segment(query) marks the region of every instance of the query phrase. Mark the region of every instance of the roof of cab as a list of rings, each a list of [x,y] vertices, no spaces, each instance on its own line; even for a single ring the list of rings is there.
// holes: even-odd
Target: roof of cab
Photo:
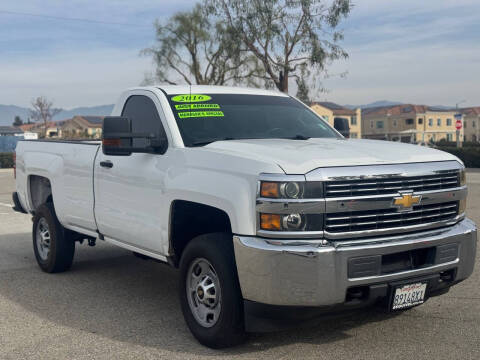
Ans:
[[[262,89],[241,87],[220,86],[204,85],[191,85],[193,86],[185,85],[159,85],[155,87],[164,91],[169,95],[172,94],[186,94],[190,93],[201,94],[235,94],[256,95],[279,96],[288,97],[288,95],[284,93],[278,91],[274,91]]]

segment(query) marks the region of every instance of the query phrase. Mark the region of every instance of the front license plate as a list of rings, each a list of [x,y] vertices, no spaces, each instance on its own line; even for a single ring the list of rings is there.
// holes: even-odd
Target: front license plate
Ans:
[[[392,310],[405,309],[413,306],[418,305],[423,303],[425,299],[425,295],[427,284],[425,283],[415,283],[402,286],[395,289],[392,306]]]

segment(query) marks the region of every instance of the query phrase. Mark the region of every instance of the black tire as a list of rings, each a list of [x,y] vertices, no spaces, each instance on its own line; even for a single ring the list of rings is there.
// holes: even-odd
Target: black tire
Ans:
[[[196,237],[186,247],[182,255],[180,265],[180,301],[184,317],[189,328],[196,339],[205,346],[216,349],[230,347],[244,342],[246,338],[244,327],[243,302],[240,289],[234,257],[232,235],[221,233],[213,233]],[[190,307],[187,292],[187,279],[190,268],[198,259],[205,259],[214,267],[221,290],[221,307],[218,318],[213,326],[205,327],[196,319]]]
[[[59,222],[56,216],[53,203],[46,203],[37,208],[33,221],[33,230],[32,232],[34,253],[38,264],[43,271],[49,273],[54,273],[63,272],[69,269],[72,265],[75,249],[75,242],[71,236],[71,232],[63,227]],[[48,225],[49,237],[49,250],[47,255],[42,255],[37,240],[37,232],[39,225],[45,223]]]

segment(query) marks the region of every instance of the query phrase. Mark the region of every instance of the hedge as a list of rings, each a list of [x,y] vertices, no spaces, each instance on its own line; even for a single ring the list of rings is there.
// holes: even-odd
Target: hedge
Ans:
[[[13,166],[13,153],[9,152],[7,153],[0,153],[0,168],[12,168]]]
[[[454,155],[461,159],[464,163],[466,167],[475,168],[480,168],[480,146],[467,146],[460,148],[449,146],[435,146],[440,150],[445,151]]]

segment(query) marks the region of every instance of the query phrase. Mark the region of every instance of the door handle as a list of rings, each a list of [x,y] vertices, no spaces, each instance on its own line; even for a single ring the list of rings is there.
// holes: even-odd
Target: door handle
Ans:
[[[114,167],[113,166],[113,163],[110,161],[101,161],[100,164],[101,167],[110,168]]]

